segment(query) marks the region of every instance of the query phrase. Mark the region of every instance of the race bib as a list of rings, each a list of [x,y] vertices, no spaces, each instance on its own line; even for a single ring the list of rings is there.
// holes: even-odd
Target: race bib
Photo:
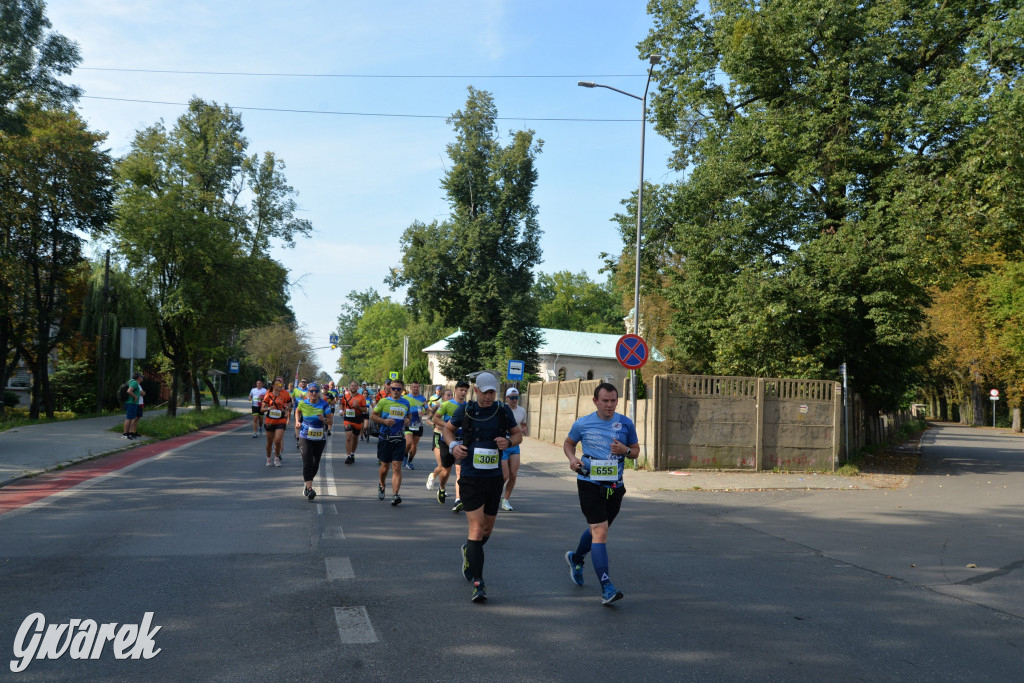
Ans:
[[[406,413],[404,406],[390,406],[389,411],[389,416],[399,421],[403,421]]]
[[[593,481],[618,481],[618,462],[615,460],[592,460],[590,462],[590,471],[589,478]]]
[[[488,448],[478,448],[474,448],[473,459],[473,464],[474,468],[484,470],[497,469],[500,465],[500,455],[498,449]]]
[[[260,400],[259,398],[254,396],[252,399],[252,405],[257,408],[260,404]]]
[[[279,409],[273,408],[268,411],[267,417],[273,419],[280,419],[283,415],[283,411]]]
[[[345,412],[345,417],[350,418],[352,418],[356,416],[356,411],[353,409],[346,409]]]
[[[307,440],[324,440],[324,433],[325,433],[323,428],[309,428],[307,431]]]

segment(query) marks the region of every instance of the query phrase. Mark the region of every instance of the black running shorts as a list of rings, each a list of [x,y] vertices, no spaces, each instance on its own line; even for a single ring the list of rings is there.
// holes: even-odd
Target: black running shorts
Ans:
[[[588,524],[597,524],[606,522],[610,525],[619,513],[625,491],[625,487],[618,487],[614,489],[601,485],[577,479],[577,483],[580,505]]]
[[[470,512],[483,507],[485,515],[496,516],[498,512],[501,496],[504,486],[504,478],[500,476],[470,477],[462,476],[458,481],[460,498],[465,511]]]

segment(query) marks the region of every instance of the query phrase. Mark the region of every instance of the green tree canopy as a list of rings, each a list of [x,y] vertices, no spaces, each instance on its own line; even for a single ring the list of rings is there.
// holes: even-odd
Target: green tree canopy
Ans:
[[[558,271],[552,274],[539,273],[532,289],[532,295],[539,305],[538,317],[540,327],[597,333],[624,333],[623,311],[609,281],[603,284],[593,282],[585,272]]]
[[[543,143],[534,140],[534,131],[514,131],[507,146],[498,140],[496,106],[490,93],[470,87],[466,106],[447,120],[455,129],[455,140],[446,148],[452,164],[441,182],[451,206],[451,216],[443,222],[413,223],[402,236],[402,268],[387,280],[392,287],[408,286],[407,303],[414,316],[435,312],[444,326],[460,328],[464,333],[451,342],[452,357],[442,366],[446,377],[455,378],[485,367],[504,367],[510,358],[525,360],[527,372],[537,372],[539,339],[536,303],[530,293],[533,282],[532,268],[540,261],[539,228],[533,194],[538,177],[534,163]]]
[[[690,174],[664,197],[658,211],[671,218],[673,261],[668,294],[674,310],[670,331],[676,343],[666,351],[695,372],[834,378],[839,364],[847,361],[857,390],[875,407],[896,406],[915,382],[932,346],[922,332],[928,287],[956,268],[978,234],[962,230],[962,210],[969,208],[949,176],[967,171],[976,137],[1021,73],[1019,2],[935,3],[918,0],[888,0],[884,2],[793,0],[753,4],[739,0],[712,0],[709,16],[698,13],[696,0],[651,0],[654,27],[639,47],[641,55],[662,54],[665,65],[655,72],[660,87],[653,99],[656,127],[675,144],[674,167]]]

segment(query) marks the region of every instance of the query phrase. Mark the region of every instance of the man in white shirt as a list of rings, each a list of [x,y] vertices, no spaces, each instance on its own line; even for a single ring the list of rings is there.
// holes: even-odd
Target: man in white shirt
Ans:
[[[267,389],[264,386],[262,380],[257,380],[254,388],[250,390],[250,396],[253,430],[251,438],[256,438],[263,433],[263,428],[261,406],[264,397],[267,393]]]

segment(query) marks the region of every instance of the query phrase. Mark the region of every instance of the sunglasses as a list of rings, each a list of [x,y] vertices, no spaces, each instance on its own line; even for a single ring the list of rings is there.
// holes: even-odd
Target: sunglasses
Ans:
[[[513,395],[508,397],[507,396],[507,400],[518,400],[519,396]]]
[[[320,393],[319,390],[315,389],[310,389],[312,390],[308,390],[308,393]]]
[[[390,390],[393,391],[401,391],[404,389],[401,387],[391,387]]]

